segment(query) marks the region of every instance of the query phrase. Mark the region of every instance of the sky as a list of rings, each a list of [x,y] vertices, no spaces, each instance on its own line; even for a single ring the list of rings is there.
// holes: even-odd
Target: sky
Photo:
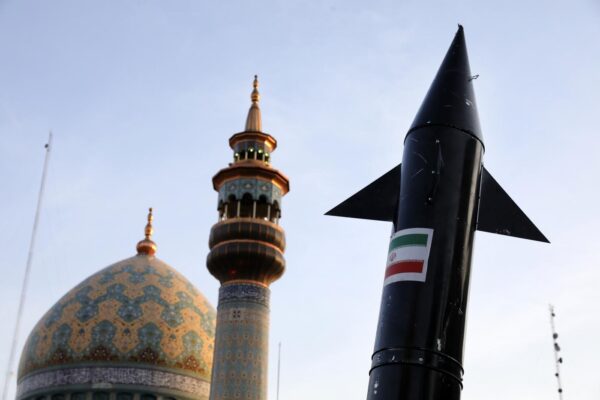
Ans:
[[[600,137],[596,121],[600,99],[600,3],[594,0],[481,2],[477,1],[228,1],[0,0],[0,215],[1,281],[0,375],[3,379],[24,271],[48,133],[52,129],[54,141],[19,345],[46,310],[71,288],[97,270],[134,254],[136,241],[141,240],[148,206],[154,206],[158,256],[185,274],[216,306],[218,283],[205,268],[210,227],[217,221],[217,196],[210,178],[232,160],[227,138],[244,128],[253,74],[259,74],[263,128],[279,141],[271,164],[289,176],[292,190],[284,199],[282,224],[287,234],[287,273],[272,285],[269,394],[275,400],[277,347],[282,342],[280,399],[363,399],[366,394],[391,224],[323,216],[325,212],[400,162],[405,134],[460,23],[464,25],[472,72],[479,75],[475,88],[486,149],[484,160],[487,169],[553,243],[546,244],[477,232],[474,252],[465,345],[463,399],[548,399],[557,397],[548,304],[556,305],[565,399],[597,399],[600,395],[594,356],[600,354],[600,313],[598,229],[600,216],[597,210]]]

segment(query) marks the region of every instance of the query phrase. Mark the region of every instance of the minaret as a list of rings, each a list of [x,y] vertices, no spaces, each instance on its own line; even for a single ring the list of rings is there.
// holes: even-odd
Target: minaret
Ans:
[[[219,193],[218,198],[219,221],[212,227],[209,240],[210,253],[207,258],[207,268],[220,282],[210,400],[265,400],[267,396],[269,312],[270,284],[282,276],[285,268],[283,253],[285,246],[284,230],[279,226],[281,199],[289,190],[289,182],[287,177],[271,166],[271,154],[275,149],[278,142],[272,136],[262,131],[261,115],[259,104],[258,80],[255,75],[251,97],[252,102],[246,122],[245,130],[232,136],[229,143],[234,152],[233,162],[213,176],[213,188]]]

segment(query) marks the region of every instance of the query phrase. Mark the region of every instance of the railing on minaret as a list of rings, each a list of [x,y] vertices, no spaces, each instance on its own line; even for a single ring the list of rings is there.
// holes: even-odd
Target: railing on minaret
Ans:
[[[269,312],[270,284],[282,276],[286,265],[283,255],[285,244],[285,234],[279,223],[281,212],[281,199],[289,190],[289,182],[287,177],[271,166],[271,154],[275,149],[278,142],[272,136],[262,131],[262,122],[259,104],[258,80],[255,75],[251,97],[252,102],[246,122],[245,130],[232,136],[229,143],[234,152],[233,162],[213,176],[213,185],[218,194],[219,221],[211,228],[209,242],[210,252],[207,257],[207,268],[220,282],[210,400],[265,400],[267,396]]]

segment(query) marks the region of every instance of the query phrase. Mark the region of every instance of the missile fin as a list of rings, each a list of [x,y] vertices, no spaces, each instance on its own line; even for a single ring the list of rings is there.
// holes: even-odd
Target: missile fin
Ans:
[[[393,221],[395,216],[399,198],[401,170],[401,165],[399,164],[376,180],[341,203],[326,213],[325,215],[384,221]]]
[[[480,198],[478,218],[477,223],[477,230],[482,231],[532,240],[549,243],[549,241],[502,188],[487,170],[483,166],[482,170]]]

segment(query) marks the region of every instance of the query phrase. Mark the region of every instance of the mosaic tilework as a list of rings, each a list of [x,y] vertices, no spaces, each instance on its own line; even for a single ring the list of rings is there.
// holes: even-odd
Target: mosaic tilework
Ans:
[[[269,307],[270,291],[262,286],[254,284],[230,284],[219,287],[219,307],[228,302],[255,302],[263,305],[268,308]]]
[[[80,368],[66,368],[32,374],[20,381],[17,390],[17,399],[25,398],[32,392],[43,390],[53,390],[61,387],[76,386],[81,390],[82,386],[87,385],[91,388],[98,384],[107,385],[131,385],[151,387],[164,390],[174,390],[190,394],[196,399],[201,400],[208,399],[210,388],[209,383],[202,379],[170,372],[143,368],[119,367],[84,367]]]
[[[268,301],[270,290],[260,285],[231,283],[221,287],[218,311],[217,331],[211,388],[211,400],[229,400],[234,399],[257,400],[265,400],[267,396],[268,354],[269,313]]]
[[[268,203],[273,204],[276,200],[279,205],[281,205],[282,191],[273,183],[265,180],[254,178],[240,178],[225,183],[219,190],[218,202],[225,202],[232,194],[238,200],[242,198],[245,193],[249,193],[253,199],[258,200],[261,196],[265,196]]]
[[[89,364],[94,362],[135,363],[158,365],[164,368],[182,370],[206,381],[210,379],[215,328],[215,310],[199,292],[179,273],[157,258],[144,255],[138,255],[109,266],[85,280],[69,292],[50,309],[35,327],[29,337],[22,354],[19,370],[19,379],[30,373],[49,367],[60,365]]]

